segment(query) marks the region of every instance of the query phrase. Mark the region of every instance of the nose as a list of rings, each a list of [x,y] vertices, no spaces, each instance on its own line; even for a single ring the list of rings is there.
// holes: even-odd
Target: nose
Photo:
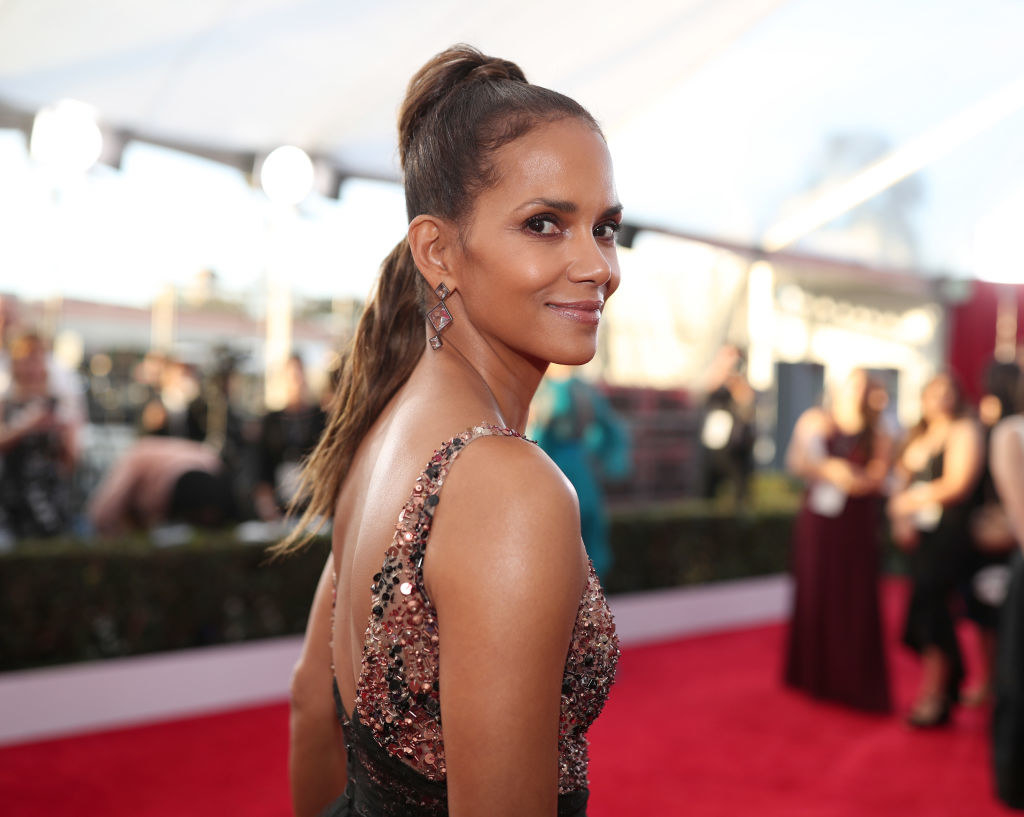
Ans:
[[[613,273],[615,248],[601,243],[587,232],[578,242],[574,242],[573,254],[569,261],[567,268],[567,278],[574,283],[593,283],[600,287],[606,285],[612,279]]]

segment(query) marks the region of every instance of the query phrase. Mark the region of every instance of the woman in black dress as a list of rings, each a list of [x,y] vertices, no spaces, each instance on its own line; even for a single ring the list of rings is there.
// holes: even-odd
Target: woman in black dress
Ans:
[[[976,678],[975,685],[960,696],[963,704],[976,706],[988,703],[992,695],[992,679],[995,663],[998,620],[1005,588],[1004,582],[1009,573],[1009,559],[1017,547],[1007,515],[998,495],[991,469],[991,441],[996,425],[1015,410],[1021,370],[1014,362],[993,362],[985,373],[985,392],[978,404],[978,415],[984,434],[985,461],[982,476],[976,489],[971,517],[971,534],[967,556],[960,582],[966,616],[977,628],[981,665],[970,673]]]
[[[532,398],[549,364],[581,365],[594,357],[603,306],[620,281],[614,237],[621,219],[607,146],[595,121],[581,106],[561,94],[530,84],[516,65],[459,45],[432,58],[413,78],[399,116],[399,151],[404,171],[409,228],[386,262],[346,359],[325,432],[304,473],[312,494],[304,522],[333,516],[332,549],[314,599],[305,645],[293,679],[292,782],[297,814],[423,817],[450,815],[583,817],[588,797],[586,732],[605,703],[619,652],[612,618],[582,541],[577,499],[569,482],[539,447],[522,438]]]
[[[1009,591],[1003,606],[1000,623],[995,680],[995,707],[993,715],[993,755],[997,794],[1007,806],[1024,810],[1024,416],[1017,414],[1001,422],[992,433],[990,457],[992,474],[1018,544],[1011,560],[1012,570]]]
[[[878,600],[881,510],[880,489],[888,471],[891,441],[879,428],[877,414],[870,405],[871,383],[867,373],[858,369],[835,391],[829,409],[811,408],[799,418],[787,457],[788,469],[808,485],[793,532],[794,605],[790,624],[785,673],[786,683],[815,697],[872,712],[889,712],[890,700]]]
[[[903,487],[891,497],[888,508],[896,543],[910,552],[912,591],[903,634],[903,643],[921,656],[922,674],[918,695],[906,720],[919,729],[947,724],[952,706],[957,700],[965,671],[957,639],[952,605],[969,546],[969,521],[983,465],[983,438],[977,422],[967,412],[960,390],[951,376],[941,373],[926,384],[922,394],[922,419],[912,431],[897,463],[897,475]]]

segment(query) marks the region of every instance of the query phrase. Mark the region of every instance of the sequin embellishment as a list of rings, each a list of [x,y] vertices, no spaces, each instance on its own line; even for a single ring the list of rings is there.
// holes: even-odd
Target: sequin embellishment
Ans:
[[[399,515],[394,538],[386,553],[381,571],[373,576],[371,613],[364,640],[361,671],[356,696],[358,719],[370,730],[379,746],[431,781],[445,781],[446,769],[441,727],[438,654],[439,639],[436,613],[424,589],[422,565],[432,522],[442,485],[453,461],[467,444],[482,436],[521,436],[515,430],[480,424],[456,436],[435,452]],[[559,793],[571,792],[587,786],[587,746],[585,734],[603,707],[615,674],[619,652],[613,621],[592,565],[578,610],[563,677],[559,734]]]

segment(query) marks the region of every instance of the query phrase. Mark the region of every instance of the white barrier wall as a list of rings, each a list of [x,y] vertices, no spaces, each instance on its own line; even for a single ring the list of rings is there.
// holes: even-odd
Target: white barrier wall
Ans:
[[[301,648],[301,636],[238,644],[0,674],[0,745],[221,711],[287,699],[291,671]],[[790,588],[788,576],[773,576],[710,585],[613,596],[610,601],[622,645],[627,646],[771,622],[783,617],[788,607]]]

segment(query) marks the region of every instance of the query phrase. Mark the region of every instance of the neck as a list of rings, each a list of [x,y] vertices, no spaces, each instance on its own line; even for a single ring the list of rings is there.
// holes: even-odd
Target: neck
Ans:
[[[833,420],[837,427],[845,433],[851,434],[860,432],[864,427],[864,419],[859,410],[855,409],[850,409],[842,406],[838,406],[833,409],[832,414]]]
[[[425,350],[423,361],[425,366],[436,370],[436,376],[443,378],[451,389],[459,389],[464,395],[482,403],[485,409],[495,413],[500,424],[525,434],[531,401],[547,368],[547,363],[529,359],[505,349],[499,350],[479,337],[468,339],[456,336],[444,339],[444,346],[439,351]]]
[[[943,414],[933,418],[928,421],[926,431],[931,434],[940,435],[946,431],[951,424],[953,417]]]

